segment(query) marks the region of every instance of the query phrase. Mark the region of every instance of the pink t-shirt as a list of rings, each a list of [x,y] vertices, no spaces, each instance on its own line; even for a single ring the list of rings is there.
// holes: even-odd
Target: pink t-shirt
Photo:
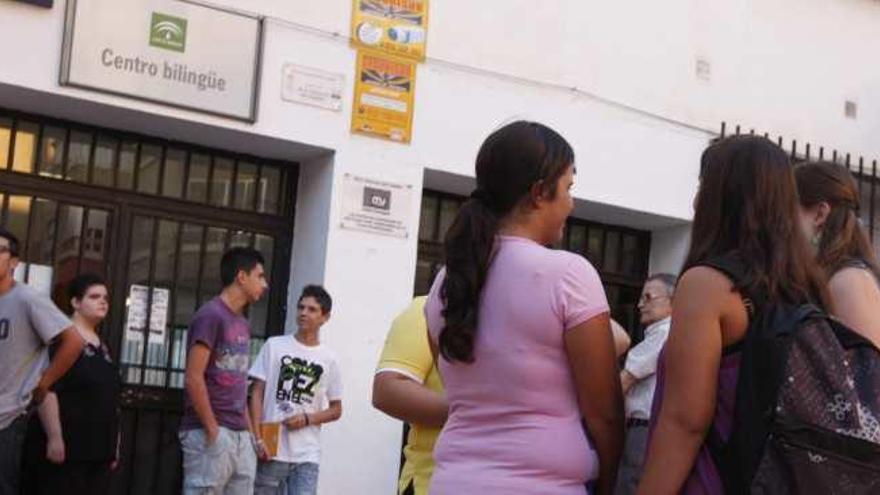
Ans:
[[[440,358],[439,367],[450,405],[450,413],[435,448],[435,466],[430,494],[585,494],[584,483],[598,476],[598,460],[582,426],[575,388],[564,346],[564,332],[608,310],[608,304],[598,273],[583,257],[565,251],[548,249],[528,239],[499,235],[496,254],[483,289],[473,363],[450,362]],[[444,325],[440,291],[446,271],[441,271],[434,283],[425,309],[430,335],[435,344]]]

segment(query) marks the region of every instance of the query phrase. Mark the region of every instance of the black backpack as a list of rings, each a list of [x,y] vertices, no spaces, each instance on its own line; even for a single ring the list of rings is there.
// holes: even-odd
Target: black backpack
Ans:
[[[713,427],[708,434],[707,443],[728,494],[838,494],[845,495],[880,494],[880,351],[870,342],[812,305],[762,304],[762,295],[742,293],[746,276],[745,265],[735,257],[727,256],[703,263],[725,273],[740,290],[750,314],[748,332],[739,345],[742,353],[737,383],[733,430],[726,442]]]

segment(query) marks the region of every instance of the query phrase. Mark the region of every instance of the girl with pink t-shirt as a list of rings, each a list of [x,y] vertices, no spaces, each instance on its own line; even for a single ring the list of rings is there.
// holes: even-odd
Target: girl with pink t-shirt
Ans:
[[[436,466],[430,487],[431,494],[583,494],[590,482],[598,493],[611,493],[623,441],[622,398],[606,298],[597,272],[583,257],[567,252],[544,247],[560,241],[565,221],[574,206],[570,191],[574,177],[574,153],[566,141],[553,130],[533,122],[514,122],[492,133],[481,146],[476,165],[477,187],[447,233],[445,243],[446,267],[434,281],[425,310],[433,352],[440,355],[439,366],[450,405],[449,416],[434,451]]]

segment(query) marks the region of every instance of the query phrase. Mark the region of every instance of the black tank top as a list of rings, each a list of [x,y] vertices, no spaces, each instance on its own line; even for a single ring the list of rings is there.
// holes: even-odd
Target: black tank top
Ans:
[[[78,359],[66,374],[53,385],[53,390],[58,396],[61,423],[67,460],[74,461],[110,461],[115,457],[119,424],[118,403],[120,384],[118,371],[111,358],[108,349],[103,343],[98,346],[87,343]],[[45,454],[46,437],[38,416],[33,414],[29,426],[29,447]],[[54,354],[55,348],[50,348],[50,354]]]

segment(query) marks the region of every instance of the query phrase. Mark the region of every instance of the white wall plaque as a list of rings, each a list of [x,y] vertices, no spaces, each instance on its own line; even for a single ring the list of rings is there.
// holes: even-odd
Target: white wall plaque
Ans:
[[[413,186],[371,179],[346,173],[343,177],[341,220],[340,228],[355,230],[393,237],[408,238],[410,234],[409,229]]]
[[[342,107],[342,94],[344,83],[344,75],[288,63],[284,65],[282,79],[282,100],[311,105],[335,111],[340,111]]]

